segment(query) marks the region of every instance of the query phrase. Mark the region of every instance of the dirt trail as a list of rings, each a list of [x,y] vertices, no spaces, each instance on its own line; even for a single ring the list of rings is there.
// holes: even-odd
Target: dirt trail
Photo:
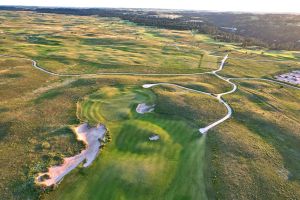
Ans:
[[[123,72],[102,72],[90,74],[62,74],[54,72],[51,71],[43,68],[38,65],[37,61],[23,57],[17,56],[12,56],[8,55],[0,54],[0,57],[15,58],[17,58],[27,60],[32,62],[32,66],[37,69],[50,75],[58,76],[63,77],[91,77],[99,75],[124,75],[143,76],[192,76],[211,73],[211,72],[191,73],[143,73]]]
[[[226,95],[233,93],[237,90],[237,85],[234,83],[230,81],[233,80],[258,80],[271,82],[279,84],[296,89],[300,90],[300,88],[298,87],[287,84],[281,82],[268,79],[260,78],[227,78],[222,76],[218,74],[217,73],[223,70],[225,64],[227,59],[228,59],[228,55],[226,55],[221,62],[221,63],[218,69],[207,73],[213,74],[214,75],[218,78],[232,85],[232,89],[231,90],[226,92],[213,95],[213,94],[192,89],[181,86],[176,84],[166,83],[145,84],[142,86],[145,88],[149,88],[160,85],[164,85],[175,86],[188,91],[200,93],[211,96],[216,99],[225,106],[227,110],[227,114],[222,118],[210,124],[205,127],[200,128],[199,131],[200,133],[205,134],[211,129],[223,122],[231,117],[233,111],[229,104],[222,98],[225,94]]]
[[[182,89],[207,95],[211,96],[216,99],[226,107],[227,111],[227,115],[217,121],[212,123],[205,127],[199,129],[200,133],[205,134],[207,133],[207,131],[223,122],[232,116],[232,109],[226,101],[222,97],[225,95],[230,94],[236,91],[237,85],[230,80],[258,80],[271,82],[289,87],[300,90],[300,88],[298,87],[287,84],[277,81],[269,79],[259,78],[227,78],[222,76],[217,73],[222,71],[226,61],[228,58],[228,54],[224,57],[218,69],[216,70],[200,73],[190,73],[168,74],[161,74],[153,73],[155,74],[137,73],[130,73],[124,72],[108,73],[102,72],[104,73],[86,74],[61,74],[49,71],[39,66],[35,60],[30,59],[22,57],[6,55],[0,55],[2,57],[20,58],[31,61],[33,67],[46,73],[50,75],[65,77],[91,77],[99,75],[122,75],[145,76],[192,76],[206,74],[213,74],[218,78],[232,85],[232,89],[229,91],[223,93],[215,94],[205,92],[184,87],[176,84],[168,83],[164,83],[144,84],[143,87],[145,88],[149,88],[160,85],[164,85],[175,86]]]
[[[176,84],[166,83],[144,84],[143,87],[146,88],[150,88],[155,86],[162,85],[175,86],[180,88],[186,90],[193,92],[199,93],[211,96],[211,97],[215,98],[226,107],[227,111],[227,115],[222,118],[212,123],[205,127],[199,128],[199,132],[203,134],[206,134],[208,131],[209,130],[231,117],[232,113],[232,109],[226,101],[222,99],[222,96],[229,94],[230,94],[236,91],[237,87],[234,83],[230,82],[230,79],[223,77],[217,74],[217,72],[221,71],[223,68],[226,61],[228,57],[228,55],[226,55],[221,62],[221,63],[218,69],[210,72],[210,73],[223,80],[227,82],[233,86],[232,90],[226,92],[213,95],[213,94],[201,91],[188,88]]]

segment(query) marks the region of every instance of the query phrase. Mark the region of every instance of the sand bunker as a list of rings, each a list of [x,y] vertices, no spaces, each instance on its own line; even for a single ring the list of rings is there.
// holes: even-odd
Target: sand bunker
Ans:
[[[139,103],[136,109],[136,112],[142,114],[152,112],[154,110],[154,106],[156,105],[148,105],[144,103],[141,103],[140,105]]]
[[[160,136],[158,135],[153,135],[149,137],[150,142],[151,141],[155,141],[160,139]]]
[[[295,70],[297,71],[292,71],[292,72],[276,76],[275,77],[277,80],[290,83],[293,84],[300,84],[300,70]]]
[[[59,166],[50,167],[47,173],[39,173],[36,179],[36,183],[42,185],[49,186],[54,185],[60,182],[64,176],[75,168],[84,161],[83,167],[87,167],[91,164],[98,154],[99,150],[101,144],[99,140],[103,139],[106,133],[106,129],[103,125],[99,125],[96,127],[90,128],[86,123],[76,127],[75,131],[78,140],[83,141],[86,145],[86,149],[81,151],[81,153],[72,157],[65,158],[63,164]],[[48,179],[44,178],[47,176]]]

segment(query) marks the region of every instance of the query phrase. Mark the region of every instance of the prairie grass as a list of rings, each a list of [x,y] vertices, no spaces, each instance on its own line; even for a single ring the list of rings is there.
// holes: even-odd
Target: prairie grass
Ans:
[[[225,108],[213,98],[200,94],[192,93],[173,87],[158,86],[152,89],[143,89],[141,85],[147,83],[168,82],[215,94],[228,91],[232,86],[210,74],[187,76],[160,76],[97,75],[68,78],[50,76],[32,67],[30,61],[14,58],[0,57],[0,163],[0,199],[207,199],[299,199],[300,160],[299,137],[299,91],[260,81],[235,81],[239,87],[236,93],[224,97],[234,110],[232,118],[211,130],[207,136],[200,137],[197,129],[222,117],[226,114]],[[228,77],[260,77],[271,78],[275,75],[299,68],[299,52],[273,51],[258,48],[244,49],[238,44],[221,43],[213,40],[208,35],[193,34],[189,31],[168,30],[140,26],[115,18],[102,18],[94,16],[82,16],[0,11],[0,54],[14,55],[35,59],[43,68],[59,73],[75,73],[86,74],[102,72],[175,73],[194,73],[205,72],[217,69],[220,61],[225,54],[229,53],[229,58],[221,74]],[[102,123],[108,127],[113,140],[106,145],[91,167],[84,169],[80,167],[70,173],[54,191],[43,191],[34,185],[33,178],[37,173],[61,162],[62,158],[74,155],[82,150],[83,145],[75,139],[70,127],[80,124],[84,120],[91,124]],[[138,103],[155,103],[155,112],[144,115],[140,115],[135,112],[135,108]],[[160,140],[152,143],[147,138],[153,134],[160,134]]]

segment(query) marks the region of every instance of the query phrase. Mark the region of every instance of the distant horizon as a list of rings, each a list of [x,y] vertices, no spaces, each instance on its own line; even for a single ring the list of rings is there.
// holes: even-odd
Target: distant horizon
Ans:
[[[3,0],[0,6],[7,6],[30,7],[44,7],[67,8],[100,8],[123,9],[147,9],[176,10],[196,11],[211,12],[224,12],[247,13],[255,13],[262,14],[266,13],[283,14],[300,14],[300,2],[297,2],[297,0],[288,0],[277,2],[268,2],[261,0],[255,0],[243,2],[236,0],[227,0],[226,3],[218,2],[217,0],[205,1],[197,0],[199,1],[191,0],[187,0],[183,1],[179,0],[176,1],[172,0],[166,0],[162,2],[158,0],[153,0],[149,2],[145,0],[124,0],[121,2],[117,2],[117,0],[103,0],[100,2],[96,0],[75,1],[69,0],[60,1],[58,0],[50,0],[46,2],[41,2],[37,0]]]
[[[202,12],[229,13],[238,13],[236,14],[242,13],[247,14],[245,13],[256,14],[291,14],[300,15],[300,11],[298,12],[281,12],[255,11],[246,11],[224,10],[209,10],[191,9],[187,9],[181,8],[183,9],[169,8],[152,8],[132,7],[94,7],[68,6],[45,6],[25,5],[1,5],[0,3],[0,7],[20,7],[27,8],[33,7],[40,8],[62,8],[81,9],[134,9],[153,10],[161,10],[180,11],[191,11],[196,12],[194,11]]]

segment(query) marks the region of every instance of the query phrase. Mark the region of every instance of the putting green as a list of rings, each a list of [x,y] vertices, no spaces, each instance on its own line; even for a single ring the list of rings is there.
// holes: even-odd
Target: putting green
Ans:
[[[55,191],[49,196],[45,196],[46,199],[207,199],[205,191],[205,183],[203,175],[205,137],[200,137],[197,129],[191,124],[180,118],[172,116],[161,115],[155,112],[142,115],[136,113],[135,108],[137,104],[142,102],[155,103],[155,94],[149,90],[130,87],[126,88],[118,87],[120,88],[103,88],[88,97],[81,102],[78,110],[78,114],[82,120],[86,120],[93,123],[103,122],[110,131],[112,138],[112,142],[108,143],[100,155],[89,168],[78,168],[68,175]],[[161,138],[157,141],[149,141],[148,137],[157,133]]]

